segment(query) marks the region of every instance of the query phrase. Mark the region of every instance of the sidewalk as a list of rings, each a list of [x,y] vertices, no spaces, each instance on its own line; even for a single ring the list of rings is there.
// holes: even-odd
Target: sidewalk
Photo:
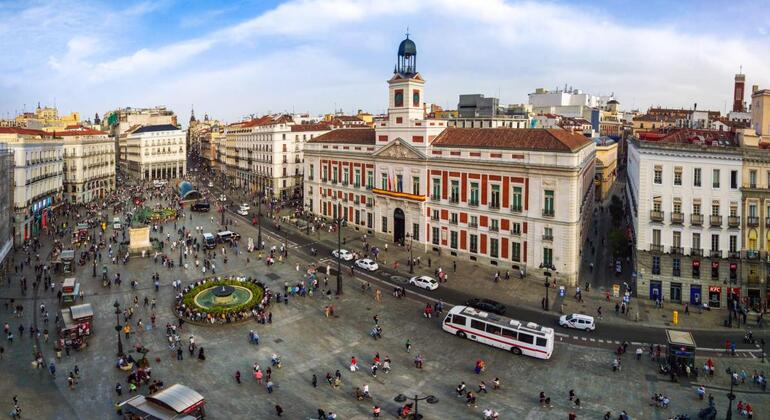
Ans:
[[[505,271],[500,271],[500,282],[494,283],[496,268],[451,256],[447,251],[440,254],[433,251],[424,252],[415,246],[412,257],[420,259],[420,265],[414,266],[414,274],[409,274],[409,247],[387,242],[387,252],[384,239],[367,234],[367,240],[371,247],[378,247],[381,251],[377,262],[393,270],[395,261],[399,263],[398,271],[406,275],[427,275],[435,277],[435,270],[440,268],[447,273],[448,282],[442,283],[441,287],[446,287],[483,298],[511,301],[516,306],[540,310],[544,292],[544,274],[539,271],[529,271],[523,280],[519,278],[519,273],[510,271],[510,280],[505,280]],[[597,316],[597,308],[602,307],[603,322],[622,326],[639,322],[648,326],[674,327],[672,321],[673,311],[679,311],[679,323],[675,327],[693,330],[725,328],[723,324],[728,312],[721,310],[699,311],[695,308],[690,308],[689,314],[685,314],[684,304],[665,303],[662,309],[655,308],[654,301],[633,298],[630,303],[630,314],[615,313],[615,305],[621,303],[621,298],[611,297],[608,303],[604,288],[585,291],[581,284],[582,302],[575,300],[575,288],[566,287],[564,297],[559,297],[559,288],[550,287],[548,292],[551,312],[580,313]],[[362,239],[365,231],[356,231],[352,226],[343,227],[342,235],[344,239],[343,249],[363,253],[364,245]],[[335,249],[338,235],[323,229],[310,234],[313,239]],[[292,223],[282,223],[283,228],[289,227],[306,236],[304,221],[300,220],[298,227],[291,218]],[[756,314],[750,314],[748,318],[749,327],[756,329]],[[288,216],[292,211],[287,209],[278,216]],[[456,270],[452,267],[456,261]]]

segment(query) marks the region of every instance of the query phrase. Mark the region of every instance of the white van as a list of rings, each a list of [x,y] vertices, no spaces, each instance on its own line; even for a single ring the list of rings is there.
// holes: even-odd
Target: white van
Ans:
[[[596,327],[594,318],[592,316],[581,314],[570,314],[561,316],[559,320],[559,325],[563,327],[570,328],[578,329],[586,331],[593,331]]]

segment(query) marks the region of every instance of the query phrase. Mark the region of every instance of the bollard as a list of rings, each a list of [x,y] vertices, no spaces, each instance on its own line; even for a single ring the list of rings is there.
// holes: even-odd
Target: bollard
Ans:
[[[678,319],[679,315],[678,311],[674,310],[672,316],[672,321],[674,325],[678,325]]]

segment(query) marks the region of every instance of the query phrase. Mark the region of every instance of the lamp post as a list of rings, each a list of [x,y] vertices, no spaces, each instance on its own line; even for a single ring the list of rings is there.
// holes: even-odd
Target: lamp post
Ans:
[[[120,324],[120,317],[121,311],[119,302],[116,300],[113,305],[115,308],[116,320],[116,324],[115,329],[117,333],[118,342],[117,353],[118,356],[122,356],[124,354],[121,336],[121,331],[122,327]]]
[[[257,249],[261,249],[262,245],[262,238],[261,219],[262,221],[261,204],[263,195],[263,191],[261,191],[258,195],[258,212],[257,216],[258,222],[258,228]]]
[[[225,206],[226,206],[225,202],[220,202],[221,221],[221,225],[225,226]]]
[[[96,258],[95,256],[93,261],[92,268],[92,277],[96,277]]]
[[[543,309],[547,311],[549,310],[549,288],[550,284],[549,280],[552,274],[550,270],[555,270],[552,264],[541,263],[540,268],[545,270],[544,275],[546,278],[544,282],[545,294],[545,303]]]
[[[730,390],[728,394],[727,395],[728,401],[729,399],[728,406],[728,410],[725,419],[727,420],[731,420],[732,418],[732,404],[736,397],[734,393],[733,394],[734,381],[732,376],[731,374],[730,383]]]
[[[414,268],[413,247],[413,238],[411,234],[410,233],[406,233],[406,237],[410,240],[409,245],[410,258],[409,259],[409,270],[410,274],[414,274]]]
[[[180,239],[179,246],[179,267],[182,267],[183,263],[183,247],[185,242],[184,239],[184,231],[183,229],[182,238]]]
[[[338,251],[337,260],[337,284],[336,295],[340,297],[343,293],[342,279],[341,272],[341,257],[340,253],[341,249],[341,237],[342,219],[343,221],[342,215],[338,212],[337,219],[335,220],[337,225],[338,236],[337,253]],[[341,211],[341,205],[340,208]]]
[[[310,222],[312,218],[312,208],[309,202],[308,204],[306,204],[307,211],[306,220],[306,235],[310,236]]]
[[[761,362],[764,363],[765,363],[765,340],[764,338],[760,338],[760,340],[762,351],[762,357]]]
[[[439,402],[438,398],[432,395],[421,397],[417,395],[413,397],[408,397],[402,394],[398,394],[394,399],[395,402],[402,403],[408,401],[414,401],[414,410],[413,419],[418,420],[422,418],[418,411],[418,401],[425,401],[430,404],[435,404]]]

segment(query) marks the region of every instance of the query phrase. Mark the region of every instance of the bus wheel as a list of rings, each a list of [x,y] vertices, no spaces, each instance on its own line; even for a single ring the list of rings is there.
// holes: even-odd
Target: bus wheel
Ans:
[[[461,331],[457,331],[456,336],[460,337],[458,338],[464,338],[462,339],[466,338],[466,334],[465,333]]]
[[[516,347],[511,347],[511,352],[516,355],[521,355],[522,353],[520,348]]]

